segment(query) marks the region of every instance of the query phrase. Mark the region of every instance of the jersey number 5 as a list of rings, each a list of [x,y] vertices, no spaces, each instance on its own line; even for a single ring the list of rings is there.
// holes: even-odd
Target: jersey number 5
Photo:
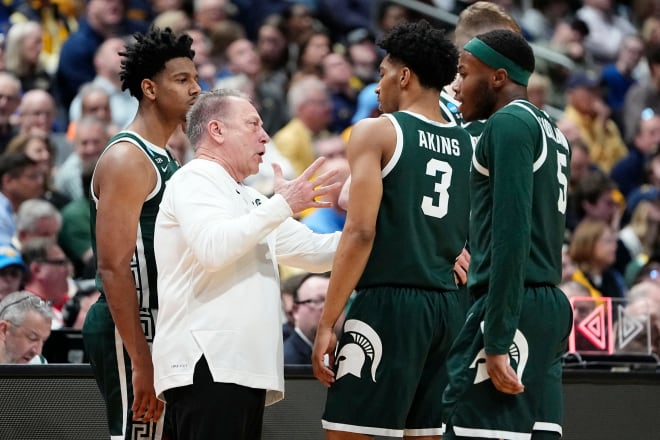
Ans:
[[[432,159],[427,162],[426,169],[426,174],[434,177],[441,173],[440,181],[435,181],[434,190],[438,195],[437,204],[434,204],[434,197],[423,196],[421,207],[425,215],[440,218],[444,217],[448,211],[449,194],[447,189],[451,186],[452,169],[448,162]]]
[[[558,181],[560,185],[559,193],[559,197],[557,203],[558,211],[565,215],[567,204],[567,200],[568,180],[564,171],[567,166],[567,156],[559,151],[557,153],[557,162],[558,166],[557,175]]]

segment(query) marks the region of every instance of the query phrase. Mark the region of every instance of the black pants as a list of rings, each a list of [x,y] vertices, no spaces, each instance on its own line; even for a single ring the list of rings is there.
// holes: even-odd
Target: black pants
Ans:
[[[262,389],[255,389],[230,383],[217,383],[213,381],[206,359],[203,355],[194,368],[193,385],[169,389],[164,392],[167,403],[174,440],[259,440],[261,437],[266,391]]]

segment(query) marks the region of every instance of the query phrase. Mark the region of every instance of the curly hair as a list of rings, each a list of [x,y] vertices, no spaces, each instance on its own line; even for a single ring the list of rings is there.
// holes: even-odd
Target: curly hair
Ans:
[[[533,51],[531,47],[521,34],[508,30],[502,29],[498,29],[478,35],[477,38],[524,69],[529,72],[533,72],[535,68],[535,59]]]
[[[386,51],[391,59],[404,65],[413,71],[419,79],[420,84],[424,87],[440,90],[446,85],[453,81],[457,73],[458,57],[458,51],[442,30],[433,28],[425,19],[415,22],[405,22],[394,27],[378,44],[382,48]]]
[[[127,45],[126,50],[118,54],[123,57],[121,64],[120,78],[122,82],[122,90],[128,89],[131,94],[140,101],[143,96],[141,85],[142,80],[146,78],[152,78],[164,69],[167,62],[175,58],[188,58],[192,60],[195,52],[191,49],[192,38],[186,34],[177,36],[170,28],[160,29],[152,26],[146,34],[134,33],[134,43]]]

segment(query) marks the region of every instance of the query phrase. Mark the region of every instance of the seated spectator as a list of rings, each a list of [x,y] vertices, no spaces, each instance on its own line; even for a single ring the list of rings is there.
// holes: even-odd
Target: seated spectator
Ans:
[[[331,133],[338,134],[351,125],[352,118],[356,110],[358,90],[354,88],[352,84],[353,72],[353,67],[343,54],[335,53],[330,53],[324,57],[321,63],[321,77],[327,87],[332,104],[332,114],[328,129]]]
[[[281,298],[283,321],[283,339],[286,340],[294,331],[295,322],[293,317],[294,293],[302,281],[309,273],[303,271],[302,272],[291,274],[281,278]]]
[[[0,158],[0,243],[11,243],[16,232],[15,214],[23,202],[29,199],[40,197],[43,192],[44,178],[38,164],[23,153],[4,153]]]
[[[287,95],[288,108],[294,118],[273,136],[272,141],[283,156],[289,160],[297,175],[303,172],[316,158],[312,143],[326,130],[331,118],[332,105],[328,94],[326,85],[319,79],[313,76],[308,76],[292,83]]]
[[[576,73],[567,80],[566,86],[567,100],[568,104],[564,112],[564,117],[573,121],[578,127],[581,139],[588,147],[591,160],[599,166],[604,172],[609,172],[614,164],[626,155],[627,149],[616,124],[611,118],[611,111],[600,95],[598,82],[595,78],[583,73]]]
[[[44,342],[50,337],[52,313],[50,305],[36,296],[27,291],[13,292],[0,301],[0,364],[42,364],[47,363],[41,354]]]
[[[0,248],[0,302],[8,295],[19,290],[23,282],[26,271],[26,267],[19,253],[14,247],[7,245],[2,245]]]
[[[42,60],[42,55],[43,43],[42,36],[43,30],[42,25],[34,21],[27,21],[13,24],[9,30],[5,44],[5,66],[7,70],[17,76],[21,82],[21,86],[24,91],[35,89],[41,89],[53,93],[51,76],[46,70]]]
[[[62,224],[62,218],[60,212],[49,202],[45,200],[34,198],[25,201],[19,208],[16,217],[16,247],[21,248],[24,243],[34,238],[47,238],[52,240],[56,240]]]
[[[294,291],[294,303],[292,309],[292,314],[294,321],[294,332],[284,341],[284,364],[311,364],[312,349],[321,313],[324,305],[329,283],[329,273],[323,274],[308,274],[302,279],[300,284]]]
[[[654,113],[660,114],[660,43],[646,47],[646,60],[649,70],[649,77],[630,87],[625,97],[623,110],[624,134],[626,140],[631,140],[634,136],[638,121],[644,109],[648,108],[652,109]]]
[[[84,197],[75,199],[61,210],[62,224],[57,240],[59,245],[73,264],[74,278],[94,278],[96,273],[96,264],[92,247],[92,235],[90,219],[89,199],[91,180],[95,164],[91,163],[83,167],[81,178]]]
[[[81,330],[88,310],[99,298],[100,294],[96,287],[94,279],[89,279],[78,283],[78,289],[75,294],[65,305],[63,309],[63,328],[69,328],[77,330]]]
[[[34,238],[23,244],[21,253],[28,269],[28,273],[24,288],[28,292],[32,293],[51,304],[53,316],[51,327],[57,329],[63,327],[63,319],[62,310],[69,298],[69,284],[70,262],[62,250],[55,241],[47,238]]]
[[[645,171],[650,158],[658,149],[660,145],[660,115],[655,113],[650,109],[645,109],[642,113],[638,121],[633,140],[629,147],[628,154],[615,164],[610,173],[611,177],[617,184],[619,189],[627,199],[632,191],[644,183],[645,177]]]
[[[79,119],[91,116],[101,121],[105,124],[107,133],[112,136],[119,131],[119,127],[113,124],[112,117],[112,112],[110,102],[110,94],[102,87],[93,83],[87,83],[82,86],[78,96],[80,97],[81,111],[78,118],[72,119],[69,123],[66,134],[67,139],[73,143],[75,139],[76,127]]]
[[[4,152],[6,144],[18,133],[17,128],[11,123],[11,119],[18,107],[21,99],[21,94],[22,90],[20,82],[16,76],[8,72],[0,71],[0,95],[5,99],[0,99],[0,154]],[[3,56],[0,50],[0,58]]]
[[[628,319],[636,319],[642,326],[642,330],[630,341],[622,348],[621,352],[632,353],[652,353],[660,357],[660,285],[651,281],[643,281],[633,286],[627,294],[628,303],[624,311],[625,315]]]
[[[71,201],[84,196],[81,178],[82,169],[86,164],[95,163],[111,137],[107,129],[107,123],[93,116],[85,116],[77,122],[74,140],[74,150],[61,166],[58,171],[54,179],[53,186],[56,190],[68,197]]]
[[[572,276],[572,280],[578,282],[589,290],[589,295],[593,298],[609,297],[624,298],[626,290],[623,277],[613,266],[616,258],[617,236],[615,231],[610,225],[603,221],[586,219],[582,221],[574,231],[569,250],[570,256],[578,268]]]
[[[624,133],[623,112],[624,102],[625,96],[630,87],[638,81],[634,76],[634,71],[642,59],[644,54],[644,44],[640,36],[636,35],[630,35],[625,37],[621,46],[618,51],[617,60],[613,63],[609,64],[604,67],[601,73],[601,85],[605,87],[605,101],[612,111],[612,118],[618,126],[620,131]]]

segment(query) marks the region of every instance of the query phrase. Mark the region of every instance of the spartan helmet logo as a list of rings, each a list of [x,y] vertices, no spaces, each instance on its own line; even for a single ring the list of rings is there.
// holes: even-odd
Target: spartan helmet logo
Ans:
[[[371,372],[372,380],[376,383],[375,374],[382,357],[382,344],[379,336],[370,326],[359,320],[352,319],[346,321],[344,325],[344,332],[348,337],[352,338],[352,342],[346,343],[341,349],[337,355],[337,369],[336,378],[337,380],[346,375],[351,374],[356,377],[360,378],[362,369],[367,357],[371,360]]]
[[[509,349],[509,358],[516,371],[519,381],[522,382],[522,380],[524,369],[528,360],[529,352],[527,340],[523,334],[518,330],[516,330],[513,341]],[[490,379],[485,362],[486,358],[485,349],[482,348],[469,367],[477,369],[473,383],[476,384]],[[484,322],[482,321],[480,325],[482,333],[484,329]]]

